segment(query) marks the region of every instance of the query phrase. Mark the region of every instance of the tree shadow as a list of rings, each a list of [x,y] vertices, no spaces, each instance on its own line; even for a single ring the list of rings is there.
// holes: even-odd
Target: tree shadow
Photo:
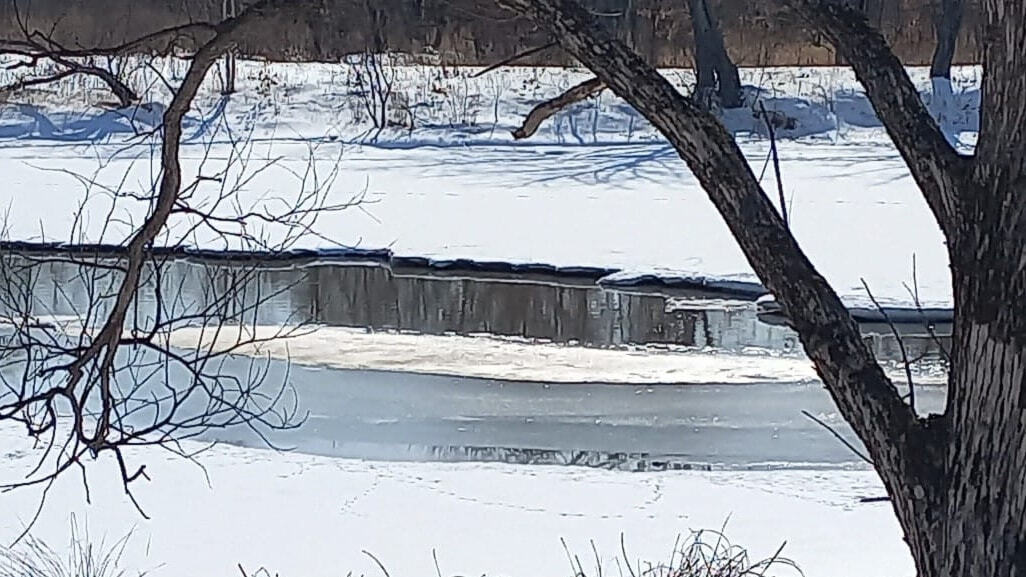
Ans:
[[[133,137],[160,130],[166,105],[159,102],[146,102],[131,107],[110,109],[91,109],[85,112],[51,111],[37,105],[25,103],[6,108],[0,115],[0,141],[20,141],[81,144],[97,144],[107,142],[119,136]],[[183,139],[186,143],[196,141],[213,132],[213,128],[224,115],[228,98],[221,98],[213,109],[205,115],[185,117],[182,128],[191,133]]]

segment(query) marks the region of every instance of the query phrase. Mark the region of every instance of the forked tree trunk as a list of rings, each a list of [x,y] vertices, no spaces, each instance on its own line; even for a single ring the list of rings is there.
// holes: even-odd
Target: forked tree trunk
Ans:
[[[592,70],[603,83],[637,109],[667,138],[705,189],[760,279],[773,292],[841,413],[866,446],[889,495],[920,577],[1026,577],[1026,97],[1026,0],[982,0],[988,33],[985,47],[980,131],[974,158],[960,155],[948,142],[920,100],[917,89],[880,34],[857,11],[834,0],[782,0],[787,7],[830,40],[852,67],[947,239],[953,281],[954,327],[947,405],[943,414],[920,417],[909,407],[867,349],[842,302],[805,256],[755,177],[735,141],[716,118],[679,94],[658,72],[592,22],[589,13],[574,0],[501,0],[551,30],[562,46]]]
[[[736,108],[742,105],[741,85],[738,70],[726,50],[724,40],[716,18],[711,11],[706,0],[689,0],[695,47],[695,64],[696,80],[695,95],[701,104],[708,106],[711,95],[715,93],[722,108]]]

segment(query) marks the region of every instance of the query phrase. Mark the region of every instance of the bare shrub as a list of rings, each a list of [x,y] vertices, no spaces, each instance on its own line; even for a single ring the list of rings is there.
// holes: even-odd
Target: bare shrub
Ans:
[[[89,499],[86,465],[104,454],[113,457],[126,494],[142,513],[129,485],[149,477],[144,464],[135,464],[123,451],[132,446],[158,446],[187,459],[196,455],[180,443],[209,431],[239,426],[259,433],[298,426],[302,421],[286,374],[279,386],[268,382],[267,364],[250,364],[233,373],[226,360],[241,343],[262,341],[245,328],[261,320],[260,312],[280,291],[261,291],[256,258],[234,267],[213,258],[189,282],[172,269],[188,244],[252,255],[283,255],[313,231],[318,216],[351,204],[328,205],[328,195],[338,169],[337,159],[321,165],[313,144],[305,167],[288,167],[277,159],[262,160],[255,154],[251,137],[220,124],[223,135],[210,134],[195,174],[182,165],[183,121],[213,64],[234,46],[251,25],[309,8],[309,3],[290,0],[260,0],[203,35],[204,43],[188,59],[188,67],[165,109],[159,129],[140,138],[150,139],[151,163],[161,169],[149,181],[129,179],[130,168],[109,185],[99,176],[62,171],[80,182],[86,191],[64,247],[4,242],[4,223],[0,223],[0,326],[0,422],[16,423],[45,448],[34,467],[21,480],[0,486],[0,491],[41,486],[40,504],[23,535],[30,530],[58,476],[79,471]],[[280,193],[260,194],[246,200],[242,194],[260,173],[276,169],[293,182]],[[175,331],[192,327],[215,337],[209,347],[174,348],[169,340]],[[69,283],[52,283],[57,299],[45,302],[39,299],[41,277],[56,266],[70,273]],[[86,231],[88,200],[99,195],[112,202],[99,230]],[[269,338],[285,338],[307,331],[305,319],[286,318]],[[146,214],[139,223],[120,207],[144,205]],[[181,287],[199,281],[199,298],[186,298]],[[146,45],[145,38],[127,46]],[[101,171],[111,158],[100,161]]]
[[[360,106],[371,122],[375,131],[372,137],[374,140],[389,124],[389,111],[393,98],[393,88],[396,78],[395,68],[389,64],[387,55],[368,51],[348,59],[350,85]]]
[[[747,549],[731,542],[724,533],[725,527],[718,530],[704,530],[694,531],[686,538],[677,537],[668,560],[657,562],[635,560],[630,557],[622,534],[620,555],[616,559],[616,574],[632,577],[763,577],[772,569],[774,575],[790,574],[802,576],[802,572],[794,561],[781,556],[785,544],[781,545],[771,557],[760,560],[752,559]],[[580,556],[572,553],[564,540],[563,545],[568,557],[574,577],[591,577],[585,569]],[[592,541],[590,555],[594,561],[594,577],[610,573],[603,565],[599,552]]]

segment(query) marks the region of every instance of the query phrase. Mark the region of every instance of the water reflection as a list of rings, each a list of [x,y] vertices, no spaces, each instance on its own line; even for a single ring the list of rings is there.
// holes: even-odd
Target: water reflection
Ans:
[[[750,294],[725,295],[723,291],[655,289],[643,286],[621,288],[599,285],[592,279],[569,281],[556,275],[442,275],[428,268],[407,267],[400,273],[381,263],[314,262],[303,265],[263,262],[252,264],[203,263],[191,258],[175,258],[158,267],[149,266],[129,319],[144,325],[156,316],[157,303],[180,314],[191,314],[231,297],[223,313],[236,313],[250,323],[269,324],[311,322],[326,325],[408,331],[435,335],[483,333],[597,347],[625,344],[698,346],[734,350],[752,347],[788,352],[801,347],[795,334],[788,327],[760,322]],[[103,321],[121,274],[117,270],[90,270],[69,261],[40,263],[13,279],[6,276],[7,293],[26,292],[34,315],[78,316],[87,324]],[[943,343],[926,335],[912,334],[904,337],[912,357],[936,357]],[[900,352],[893,337],[884,332],[866,337],[883,359],[900,359]],[[30,286],[13,286],[31,280]]]

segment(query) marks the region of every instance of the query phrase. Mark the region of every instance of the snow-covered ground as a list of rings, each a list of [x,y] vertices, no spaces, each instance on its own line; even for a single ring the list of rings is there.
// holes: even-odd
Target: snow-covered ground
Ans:
[[[220,207],[220,215],[253,206],[281,208],[311,189],[323,190],[328,205],[359,199],[361,206],[320,216],[313,233],[292,246],[318,249],[341,245],[392,249],[397,255],[610,267],[627,271],[753,279],[751,269],[693,176],[651,127],[610,93],[554,117],[530,141],[515,143],[509,133],[533,105],[586,77],[583,71],[512,67],[473,78],[474,70],[424,66],[394,67],[395,121],[413,126],[374,131],[360,95],[367,93],[351,66],[243,63],[239,95],[221,100],[213,73],[186,130],[185,169],[188,174],[215,175],[235,155],[226,183],[202,183],[193,202],[199,204],[226,186],[239,185],[238,205]],[[745,70],[744,83],[757,87],[766,106],[796,121],[779,146],[793,229],[813,261],[844,297],[865,304],[862,277],[884,303],[908,304],[914,254],[923,305],[950,306],[951,292],[946,253],[939,230],[905,167],[848,70],[827,68]],[[70,81],[53,92],[24,95],[0,109],[0,162],[5,178],[0,203],[8,212],[6,232],[9,239],[116,243],[144,216],[149,203],[122,197],[114,204],[112,191],[147,193],[158,176],[153,139],[134,137],[159,117],[159,102],[138,110],[109,112],[88,105],[99,97],[80,81]],[[970,67],[955,74],[955,98],[943,106],[951,136],[971,143],[976,127],[978,70]],[[746,108],[726,116],[757,174],[764,173],[768,144],[760,135],[761,122]],[[216,248],[224,245],[209,231],[185,233],[189,219],[181,215],[164,241]],[[151,101],[167,97],[150,73],[131,76]],[[686,90],[691,73],[667,70],[666,77]],[[162,62],[170,77],[183,74],[181,61]],[[255,235],[280,239],[282,230],[261,230],[257,222]],[[922,70],[911,71],[925,91],[929,84]],[[763,180],[771,188],[772,169]],[[81,205],[86,217],[73,217]]]
[[[158,450],[135,450],[129,458],[144,460],[151,482],[139,481],[133,489],[150,520],[140,517],[113,476],[116,466],[105,459],[90,466],[90,504],[86,504],[80,476],[66,475],[51,489],[33,534],[61,552],[69,539],[71,518],[86,526],[94,543],[111,543],[132,531],[121,565],[131,570],[149,570],[152,577],[187,575],[217,576],[238,575],[237,563],[251,572],[262,566],[285,577],[381,574],[364,550],[381,559],[392,576],[435,574],[433,550],[442,575],[504,575],[515,577],[571,573],[560,539],[589,567],[594,567],[590,541],[594,540],[606,573],[615,570],[622,533],[630,558],[655,564],[667,562],[677,536],[699,529],[719,529],[725,522],[730,540],[749,549],[754,559],[771,557],[786,540],[783,555],[796,561],[808,577],[905,577],[915,574],[893,513],[888,503],[859,504],[859,497],[880,495],[882,490],[874,473],[866,471],[812,471],[625,473],[582,468],[470,464],[394,463],[345,460],[220,446],[198,457],[205,470]],[[0,424],[0,481],[10,481],[31,466],[41,449],[33,449],[20,430]],[[0,495],[0,542],[10,542],[33,516],[40,491],[27,489]],[[781,566],[779,575],[794,575]]]

